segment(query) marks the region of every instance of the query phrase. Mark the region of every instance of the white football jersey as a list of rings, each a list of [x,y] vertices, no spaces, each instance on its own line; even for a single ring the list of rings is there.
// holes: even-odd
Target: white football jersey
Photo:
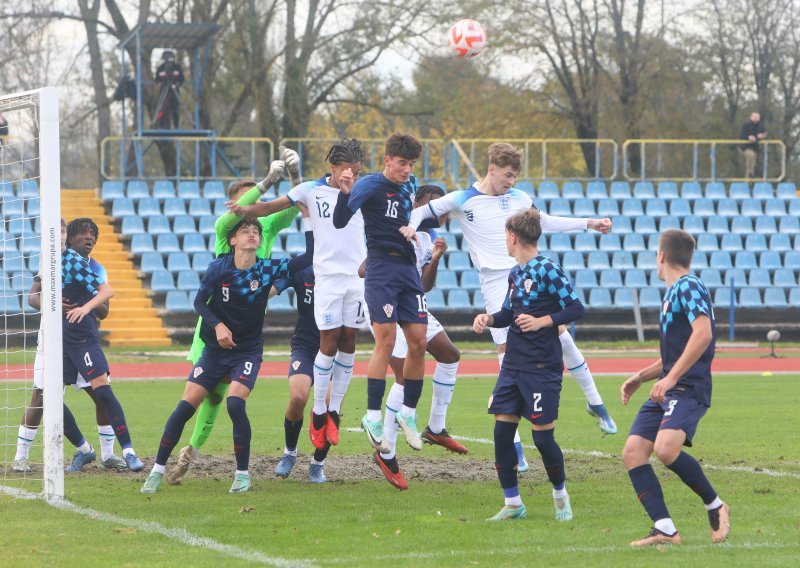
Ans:
[[[443,197],[429,201],[429,210],[432,214],[427,214],[422,207],[416,216],[412,215],[412,222],[416,227],[424,217],[439,216],[450,213],[459,221],[473,265],[479,270],[510,270],[517,262],[508,255],[505,238],[505,223],[508,218],[517,213],[534,207],[531,198],[523,191],[513,188],[503,195],[488,195],[480,191],[477,181],[473,186],[465,190],[452,191]],[[552,217],[540,212],[542,232],[582,230],[587,229],[587,219]]]
[[[420,277],[422,276],[422,268],[431,262],[433,250],[433,240],[430,234],[426,232],[418,232],[417,235],[419,239],[419,243],[413,240],[417,262],[417,267]]]
[[[366,257],[366,247],[364,235],[364,223],[361,211],[356,212],[349,223],[342,229],[335,228],[332,219],[340,190],[328,186],[328,178],[324,177],[317,180],[302,183],[291,190],[286,196],[294,203],[301,203],[307,207],[310,217],[310,222],[314,238],[314,252],[313,267],[315,275],[320,276],[337,274],[356,275],[359,267]]]

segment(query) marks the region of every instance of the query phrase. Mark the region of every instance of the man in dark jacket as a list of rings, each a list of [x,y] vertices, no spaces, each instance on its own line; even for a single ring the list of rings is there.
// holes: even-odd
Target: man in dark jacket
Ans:
[[[744,123],[741,130],[740,139],[750,141],[740,146],[740,150],[744,156],[745,160],[745,178],[751,178],[755,177],[757,164],[758,152],[758,143],[765,138],[766,132],[759,113],[754,111],[750,116],[749,120]]]

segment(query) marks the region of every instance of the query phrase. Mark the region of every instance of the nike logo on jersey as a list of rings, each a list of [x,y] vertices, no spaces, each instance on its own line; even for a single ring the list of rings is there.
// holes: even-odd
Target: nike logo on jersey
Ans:
[[[396,193],[387,193],[387,197],[391,198],[392,197],[396,196]]]
[[[531,416],[531,420],[535,420],[543,416],[544,416],[543,412],[542,414],[532,414]]]

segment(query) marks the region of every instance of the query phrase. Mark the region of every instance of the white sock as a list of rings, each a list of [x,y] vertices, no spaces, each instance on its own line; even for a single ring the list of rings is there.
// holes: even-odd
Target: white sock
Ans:
[[[328,409],[327,397],[330,380],[334,364],[334,357],[325,355],[319,351],[314,362],[313,372],[314,378],[314,397],[313,412],[318,415],[325,415]]]
[[[334,360],[334,365],[331,377],[332,385],[330,399],[329,410],[339,413],[343,399],[349,387],[355,359],[355,353],[345,353],[338,351]]]
[[[165,472],[165,465],[161,465],[156,463],[153,466],[151,473],[157,473],[164,474]]]
[[[565,366],[570,374],[574,377],[583,391],[586,398],[590,405],[600,405],[604,403],[596,387],[594,380],[582,354],[575,344],[571,335],[567,331],[558,336],[562,346],[563,358]]]
[[[84,441],[82,445],[76,448],[79,452],[86,454],[86,453],[90,453],[93,449],[90,444],[86,441]]]
[[[553,498],[556,499],[563,499],[567,497],[568,495],[566,488],[566,487],[563,488],[559,490],[558,490],[554,488],[552,491]]]
[[[17,460],[27,460],[29,456],[30,448],[36,436],[38,428],[28,428],[23,425],[19,425],[16,455],[14,459]]]
[[[376,422],[382,420],[381,410],[367,409],[366,414],[368,422]]]
[[[134,449],[131,447],[127,447],[129,448],[125,448],[122,450],[123,456],[123,458],[128,456],[129,455],[136,455]]]
[[[115,434],[112,425],[98,425],[98,431],[100,440],[101,454],[101,460],[105,460],[109,458],[113,455],[113,451],[115,439]]]
[[[446,415],[448,406],[452,399],[456,379],[456,375],[459,363],[458,362],[450,364],[437,363],[433,377],[433,392],[429,423],[428,426],[433,433],[438,434],[442,432],[446,425]]]
[[[515,444],[520,443],[521,443],[521,438],[518,429],[515,431],[514,442]]]
[[[671,536],[675,534],[677,530],[671,518],[666,518],[657,520],[654,524],[655,528],[666,534]]]
[[[520,495],[518,495],[514,497],[508,497],[504,498],[505,504],[505,505],[510,506],[514,506],[518,507],[522,505],[523,503]]]
[[[284,455],[297,456],[297,450],[290,450],[287,448],[285,448],[284,453]]]
[[[385,404],[386,408],[386,413],[384,419],[384,439],[389,445],[389,453],[381,453],[381,457],[387,460],[395,457],[396,453],[396,443],[399,427],[395,419],[398,410],[403,407],[402,403],[404,394],[404,386],[395,382],[391,388]]]
[[[312,458],[311,463],[313,465],[325,466],[324,465],[325,460],[319,461],[315,460],[317,459]]]
[[[407,406],[403,404],[400,412],[402,416],[407,417],[412,417],[416,416],[416,408],[407,407]]]
[[[707,511],[710,511],[716,509],[720,507],[724,504],[722,500],[718,497],[717,496],[713,502],[709,504],[705,505],[704,505]]]
[[[240,471],[242,470],[236,470],[235,473],[237,475],[248,475],[249,477],[249,470]]]

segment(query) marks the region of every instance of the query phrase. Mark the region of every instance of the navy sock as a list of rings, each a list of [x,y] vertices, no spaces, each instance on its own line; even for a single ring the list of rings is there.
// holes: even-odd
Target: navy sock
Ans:
[[[291,451],[296,450],[300,433],[302,429],[303,419],[292,421],[285,417],[284,423],[285,437],[285,448]]]
[[[517,424],[499,421],[495,421],[494,434],[495,458],[495,466],[501,486],[504,490],[511,489],[517,487],[518,483],[517,471],[518,461],[516,450],[514,443],[514,438],[517,428]]]
[[[93,390],[97,398],[104,407],[110,422],[121,447],[124,449],[132,447],[132,443],[126,422],[123,410],[120,404],[109,385],[103,385]]]
[[[249,467],[250,446],[251,438],[251,426],[246,411],[246,401],[236,396],[228,396],[227,403],[228,412],[233,424],[233,436],[234,450],[238,471],[247,471]]]
[[[64,435],[76,448],[81,446],[86,441],[80,430],[73,415],[65,403],[63,409]]]
[[[554,429],[540,431],[536,430],[532,430],[533,440],[541,456],[543,464],[549,479],[554,488],[558,490],[563,489],[566,479],[565,474],[563,454],[554,437]]]
[[[321,462],[325,460],[328,454],[331,447],[330,443],[326,442],[325,447],[321,449],[315,449],[314,458],[317,462]]]
[[[187,401],[181,400],[166,422],[164,430],[155,461],[155,463],[164,466],[172,451],[177,444],[180,438],[185,425],[195,412],[195,408]]]
[[[697,460],[687,453],[682,451],[676,459],[667,467],[678,475],[682,481],[700,497],[706,505],[710,504],[717,498],[717,494],[706,476]]]
[[[628,471],[630,479],[640,501],[653,522],[670,517],[664,498],[662,489],[658,479],[651,465],[647,464],[634,468]]]
[[[385,393],[386,385],[386,381],[380,379],[368,378],[368,391],[367,410],[381,410],[383,398]]]
[[[405,380],[403,396],[403,405],[409,408],[416,408],[416,407],[421,396],[423,385],[423,379],[414,380],[406,378]]]

